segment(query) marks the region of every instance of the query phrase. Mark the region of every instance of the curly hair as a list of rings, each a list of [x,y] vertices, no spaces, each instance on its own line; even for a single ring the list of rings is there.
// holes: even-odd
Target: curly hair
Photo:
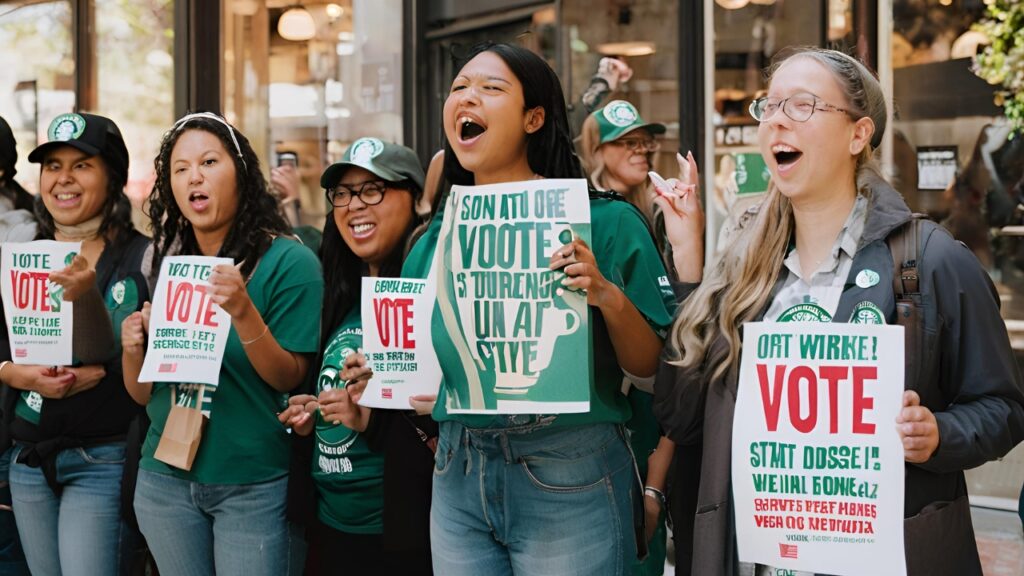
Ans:
[[[154,272],[159,270],[161,260],[174,249],[174,254],[197,255],[201,253],[191,222],[184,216],[174,197],[170,179],[171,154],[180,136],[189,130],[201,130],[216,136],[230,156],[236,169],[236,188],[238,196],[238,209],[227,235],[217,255],[243,262],[240,271],[243,277],[248,277],[277,234],[291,236],[291,231],[278,209],[277,201],[270,191],[260,168],[259,160],[246,137],[231,126],[242,156],[237,154],[228,126],[209,118],[195,117],[173,128],[164,135],[159,152],[154,162],[156,180],[149,197],[148,215],[151,219],[154,246],[153,267]]]
[[[106,171],[108,180],[106,195],[102,208],[102,220],[98,234],[109,243],[120,244],[128,241],[136,234],[132,220],[132,209],[130,201],[123,192],[127,182],[127,166],[121,169],[103,160],[103,166]],[[33,212],[38,223],[36,239],[54,239],[55,225],[53,218],[47,209],[43,201],[43,192],[34,198]]]

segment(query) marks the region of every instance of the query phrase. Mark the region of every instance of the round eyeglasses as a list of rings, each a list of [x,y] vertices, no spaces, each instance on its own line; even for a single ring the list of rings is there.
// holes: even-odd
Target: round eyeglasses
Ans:
[[[658,140],[651,138],[636,138],[628,137],[611,141],[609,143],[626,147],[629,152],[635,153],[640,152],[644,153],[649,152],[656,152],[660,149],[661,144]]]
[[[340,184],[326,190],[326,198],[331,205],[338,208],[350,206],[349,205],[354,197],[359,197],[363,204],[370,206],[379,204],[383,199],[386,190],[389,184],[382,180],[372,180],[352,185]]]
[[[749,107],[749,112],[754,119],[760,122],[768,121],[781,109],[786,116],[797,122],[807,122],[816,111],[845,113],[855,120],[855,115],[848,109],[840,108],[825,102],[811,94],[798,94],[784,99],[764,97],[753,100]]]

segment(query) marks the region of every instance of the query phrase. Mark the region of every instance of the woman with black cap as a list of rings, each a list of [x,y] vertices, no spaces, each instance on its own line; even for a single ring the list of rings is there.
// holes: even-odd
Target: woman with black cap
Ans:
[[[40,228],[35,239],[81,242],[81,252],[70,268],[50,277],[69,274],[95,285],[95,299],[75,306],[74,352],[81,365],[56,368],[0,363],[0,380],[17,394],[7,394],[4,413],[15,443],[10,475],[14,512],[28,563],[33,574],[118,574],[128,567],[124,557],[131,539],[121,508],[126,439],[129,425],[139,411],[125,391],[112,327],[140,307],[149,295],[141,268],[150,241],[132,228],[129,199],[123,194],[128,172],[128,153],[118,127],[103,116],[70,113],[58,116],[49,126],[48,141],[31,152],[28,160],[41,164],[40,191],[34,205]],[[86,318],[81,313],[103,311]]]

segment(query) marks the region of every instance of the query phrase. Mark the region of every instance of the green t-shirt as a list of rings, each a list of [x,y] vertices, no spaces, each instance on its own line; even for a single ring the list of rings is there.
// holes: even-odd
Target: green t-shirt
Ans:
[[[382,514],[383,508],[383,477],[384,455],[370,450],[364,438],[354,431],[342,425],[334,425],[323,420],[317,412],[312,473],[319,497],[317,503],[318,518],[325,524],[343,532],[363,534],[378,534],[383,532]],[[356,304],[345,318],[326,346],[317,386],[317,393],[345,385],[338,377],[346,357],[362,345],[362,333],[360,309]]]
[[[140,308],[139,295],[139,290],[135,280],[129,276],[110,284],[104,297],[105,306],[112,322],[114,338],[115,358],[121,357],[121,326],[124,319]],[[15,407],[15,414],[19,417],[36,425],[40,423],[41,414],[44,398],[37,392],[22,391]],[[75,360],[74,365],[80,364]]]
[[[232,325],[223,359],[218,386],[211,396],[210,413],[191,471],[184,471],[153,459],[171,404],[171,385],[156,382],[147,410],[151,423],[143,448],[140,465],[143,469],[201,483],[218,484],[246,484],[270,481],[286,474],[289,466],[290,436],[276,416],[287,404],[287,394],[278,392],[260,378],[250,362]],[[319,327],[323,290],[323,280],[318,260],[310,250],[294,240],[278,237],[262,257],[247,285],[249,297],[281,347],[291,352],[314,354],[319,346]]]
[[[664,337],[671,323],[675,305],[675,298],[662,261],[655,246],[650,232],[641,214],[627,202],[605,199],[591,199],[591,247],[602,275],[620,288],[659,336]],[[623,373],[618,364],[605,324],[591,306],[589,324],[592,328],[593,374],[590,384],[590,412],[558,415],[553,424],[563,426],[602,423],[625,423],[631,416],[630,404],[621,392]],[[425,278],[431,267],[440,232],[442,216],[438,214],[407,257],[403,269],[403,277]],[[503,427],[508,425],[509,418],[505,416],[449,414],[446,409],[447,394],[445,379],[459,377],[454,370],[448,370],[442,365],[442,384],[433,414],[436,421],[454,420],[474,428]],[[441,313],[435,307],[432,330],[436,334],[445,332]],[[433,338],[440,357],[450,341]]]

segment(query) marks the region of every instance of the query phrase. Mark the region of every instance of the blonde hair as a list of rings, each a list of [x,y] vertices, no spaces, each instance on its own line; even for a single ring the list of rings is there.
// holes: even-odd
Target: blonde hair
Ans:
[[[587,116],[581,128],[580,153],[584,169],[592,185],[599,190],[606,190],[610,188],[606,181],[607,169],[602,154],[598,153],[599,148],[603,145],[600,140],[600,133],[597,121],[593,114]],[[636,207],[649,223],[653,223],[655,215],[655,206],[652,199],[648,181],[646,178],[643,184],[631,187],[625,190],[614,190],[624,196],[626,200]]]
[[[688,299],[677,316],[669,343],[672,363],[685,367],[704,366],[708,380],[720,377],[738,363],[741,342],[739,330],[743,323],[754,320],[763,309],[778,278],[795,226],[791,202],[770,182],[768,191],[752,224],[738,232],[699,287]],[[856,159],[855,185],[861,191],[873,180],[881,178],[871,152],[886,125],[887,113],[884,96],[877,78],[859,61],[841,52],[813,47],[795,49],[779,58],[768,71],[769,80],[785,61],[797,57],[812,58],[828,69],[842,88],[853,117],[869,117],[876,127],[873,138]],[[719,336],[725,340],[725,349],[716,348],[712,356],[712,345]]]

